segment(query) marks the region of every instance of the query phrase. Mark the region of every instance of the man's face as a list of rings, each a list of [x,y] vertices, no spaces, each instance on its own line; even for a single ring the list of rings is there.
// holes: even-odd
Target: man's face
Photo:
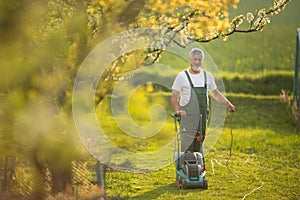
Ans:
[[[197,53],[192,55],[191,54],[190,60],[190,64],[194,71],[200,71],[200,70],[202,66],[203,61],[203,57],[201,53]]]

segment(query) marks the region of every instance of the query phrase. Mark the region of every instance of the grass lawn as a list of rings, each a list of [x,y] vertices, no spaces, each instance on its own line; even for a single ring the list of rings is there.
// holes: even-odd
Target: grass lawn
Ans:
[[[209,186],[208,190],[197,189],[181,190],[176,188],[175,183],[175,169],[173,163],[167,167],[157,171],[143,174],[136,174],[120,172],[112,172],[107,174],[108,195],[125,199],[138,199],[142,200],[147,199],[300,199],[300,180],[299,175],[300,155],[299,146],[300,142],[299,131],[293,123],[293,119],[286,104],[280,101],[279,96],[257,96],[241,94],[228,94],[228,96],[236,106],[236,111],[233,116],[233,138],[232,155],[228,163],[230,143],[230,134],[229,119],[226,120],[223,131],[212,151],[206,156],[207,176]]]

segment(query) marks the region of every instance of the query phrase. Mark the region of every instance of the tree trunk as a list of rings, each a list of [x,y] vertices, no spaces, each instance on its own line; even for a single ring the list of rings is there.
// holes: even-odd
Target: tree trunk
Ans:
[[[38,158],[37,151],[33,150],[31,155],[33,168],[33,188],[32,199],[35,200],[40,200],[45,199],[45,194],[43,178],[43,167]]]
[[[69,162],[61,165],[62,164],[57,163],[56,166],[50,166],[49,169],[51,173],[52,177],[52,193],[55,194],[62,192],[63,193],[67,192],[68,193],[72,193],[72,169],[71,162]],[[64,161],[62,162],[67,162],[65,161]]]
[[[1,182],[0,187],[0,191],[6,191],[9,186],[8,187],[10,180],[11,182],[13,177],[15,166],[15,157],[11,156],[5,156],[4,160],[3,177],[3,182]]]

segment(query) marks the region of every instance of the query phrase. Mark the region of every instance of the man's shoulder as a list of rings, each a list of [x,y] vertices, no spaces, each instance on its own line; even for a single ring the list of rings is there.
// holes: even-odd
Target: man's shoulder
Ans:
[[[187,70],[182,70],[184,71],[179,72],[177,76],[180,77],[185,77],[186,76],[185,71]]]
[[[204,70],[204,72],[205,72],[207,76],[209,76],[213,78],[212,72],[211,74],[209,71]]]
[[[188,72],[188,69],[184,69],[186,70],[182,70],[182,71],[178,73],[181,74],[185,74],[186,72],[187,70]]]

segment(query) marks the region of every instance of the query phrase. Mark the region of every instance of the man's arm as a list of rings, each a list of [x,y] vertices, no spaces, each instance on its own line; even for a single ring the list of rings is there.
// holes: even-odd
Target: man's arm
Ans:
[[[180,92],[175,90],[172,90],[172,94],[171,99],[172,105],[176,113],[177,114],[181,115],[185,115],[185,111],[180,110],[180,106],[178,100],[178,99]]]
[[[235,107],[221,92],[217,89],[210,91],[211,96],[219,103],[225,104],[227,108],[230,112],[234,112],[235,111]]]

